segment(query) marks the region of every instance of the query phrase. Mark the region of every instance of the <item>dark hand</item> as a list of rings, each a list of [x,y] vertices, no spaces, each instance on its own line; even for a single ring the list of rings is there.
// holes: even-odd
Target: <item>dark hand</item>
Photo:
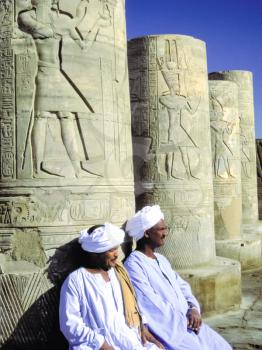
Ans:
[[[141,336],[142,344],[145,345],[147,341],[152,343],[156,345],[157,347],[161,349],[165,349],[163,345],[153,336],[146,326],[143,326],[141,330]]]
[[[102,346],[101,346],[99,350],[116,350],[105,341]]]
[[[202,319],[200,314],[197,309],[193,308],[192,308],[188,310],[187,314],[188,324],[188,328],[191,329],[197,334],[199,333],[202,322]]]

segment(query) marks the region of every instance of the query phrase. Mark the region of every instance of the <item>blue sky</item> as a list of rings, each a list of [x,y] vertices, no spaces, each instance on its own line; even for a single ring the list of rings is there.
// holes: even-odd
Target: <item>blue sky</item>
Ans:
[[[262,138],[262,0],[164,0],[160,1],[152,0],[126,0],[126,9],[127,31],[128,39],[149,34],[183,34],[193,36],[206,42],[207,48],[208,68],[209,72],[220,70],[248,70],[253,72],[254,86],[256,138]]]

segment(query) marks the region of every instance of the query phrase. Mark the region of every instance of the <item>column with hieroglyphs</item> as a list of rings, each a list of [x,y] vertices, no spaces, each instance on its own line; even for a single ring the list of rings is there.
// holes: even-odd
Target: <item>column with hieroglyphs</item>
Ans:
[[[259,267],[261,258],[261,243],[260,239],[243,236],[242,231],[242,199],[241,176],[240,141],[239,115],[238,102],[238,87],[234,82],[219,80],[209,80],[210,115],[211,137],[213,162],[212,166],[213,170],[215,226],[216,248],[217,255],[239,260],[243,271],[251,268]]]
[[[243,224],[256,224],[258,220],[257,186],[256,169],[255,131],[254,128],[254,110],[253,87],[253,83],[252,72],[244,71],[228,71],[214,72],[209,74],[209,80],[226,80],[235,82],[238,87],[239,116],[240,120],[240,146],[241,168],[242,193],[243,201],[242,199],[243,215]]]
[[[240,297],[240,277],[239,266],[237,262],[216,257],[215,247],[212,170],[209,113],[209,100],[205,43],[192,37],[180,35],[154,35],[131,40],[128,44],[128,50],[132,119],[136,198],[138,208],[148,204],[159,204],[164,212],[169,231],[167,242],[161,252],[166,255],[174,267],[179,269],[183,276],[187,277],[207,312],[222,310],[239,303]],[[220,295],[229,283],[234,287],[227,291],[227,298],[221,299]],[[207,285],[214,285],[206,294]]]
[[[0,32],[0,111],[1,115],[0,164],[0,246],[1,280],[2,290],[7,291],[2,318],[3,340],[14,346],[24,344],[27,349],[41,347],[50,340],[56,318],[52,316],[55,302],[49,303],[48,296],[50,285],[43,273],[47,258],[52,256],[56,248],[78,236],[79,231],[83,228],[108,221],[120,224],[134,212],[134,196],[130,108],[127,69],[125,14],[125,0],[97,0],[89,1],[69,0],[58,1],[44,0],[35,2],[7,0],[0,2],[1,27]],[[35,302],[39,297],[45,307],[45,314],[40,308],[35,309]],[[23,322],[18,324],[20,318]]]

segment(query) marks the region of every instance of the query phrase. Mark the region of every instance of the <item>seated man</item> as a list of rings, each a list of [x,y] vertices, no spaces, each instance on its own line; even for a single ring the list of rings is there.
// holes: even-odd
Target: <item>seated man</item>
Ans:
[[[88,231],[82,230],[79,241],[83,250],[83,262],[81,267],[70,274],[62,285],[59,310],[60,326],[61,330],[68,341],[70,350],[132,350],[142,350],[147,349],[154,350],[163,349],[162,345],[151,335],[145,327],[141,326],[141,319],[134,296],[132,285],[124,268],[116,262],[118,255],[117,249],[124,239],[124,231],[110,224],[106,223],[100,226],[95,226]]]
[[[126,222],[126,232],[137,241],[137,245],[136,250],[132,252],[125,262],[125,266],[128,272],[136,292],[138,305],[141,311],[145,316],[147,320],[147,325],[149,329],[168,350],[208,350],[228,350],[232,349],[228,343],[219,335],[206,325],[202,323],[199,304],[196,299],[192,294],[189,284],[182,279],[172,268],[167,259],[161,254],[155,253],[155,249],[163,245],[167,232],[167,228],[164,220],[164,216],[158,205],[151,206],[147,206],[135,214],[136,215]]]

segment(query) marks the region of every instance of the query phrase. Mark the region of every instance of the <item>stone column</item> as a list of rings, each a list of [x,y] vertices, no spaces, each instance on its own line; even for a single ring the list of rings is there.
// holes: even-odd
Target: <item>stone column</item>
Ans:
[[[42,272],[46,262],[58,247],[76,237],[82,228],[107,221],[120,224],[134,212],[134,196],[130,108],[127,66],[124,0],[93,1],[65,0],[54,5],[51,0],[39,0],[33,9],[29,2],[8,0],[0,2],[0,16],[1,20],[0,37],[1,76],[0,83],[1,143],[0,158],[0,248],[2,253],[0,257],[3,289],[8,292],[3,310],[3,339],[9,339],[14,349],[16,345],[29,342],[36,349],[38,343],[47,343],[52,322],[45,316],[54,306],[45,295],[44,302],[45,311],[39,310],[33,315],[41,330],[30,331],[33,317],[28,321],[24,313],[51,287]],[[13,332],[21,316],[29,333]],[[39,332],[44,336],[40,339]]]
[[[242,202],[241,179],[240,142],[239,122],[238,99],[238,87],[234,82],[218,80],[209,80],[210,112],[211,135],[213,162],[213,177],[214,189],[216,249],[217,255],[241,261],[242,270],[253,268],[260,265],[261,247],[261,243],[259,239],[252,239],[248,237],[242,237]]]
[[[213,311],[217,308],[226,309],[229,304],[233,305],[239,303],[240,291],[239,268],[237,263],[230,260],[217,259],[215,253],[212,171],[209,114],[209,100],[205,43],[192,37],[180,35],[163,35],[138,38],[130,41],[128,47],[134,155],[137,207],[139,208],[147,204],[159,204],[164,212],[169,229],[169,235],[165,246],[161,251],[182,274],[189,279],[204,306],[205,311]],[[230,283],[233,281],[235,295],[231,295],[228,300],[216,303],[219,293],[217,287],[224,289],[224,283]],[[203,293],[204,286],[211,283],[209,277],[216,282],[207,294]],[[209,300],[214,298],[215,304],[210,305]],[[206,269],[213,272],[211,278]]]
[[[255,141],[254,118],[253,84],[252,73],[247,71],[225,71],[221,72],[209,73],[209,80],[226,80],[235,82],[237,84],[239,93],[239,107],[240,129],[240,145],[241,167],[242,195],[243,219],[243,224],[256,224],[258,220],[257,182],[256,169],[256,156]]]

